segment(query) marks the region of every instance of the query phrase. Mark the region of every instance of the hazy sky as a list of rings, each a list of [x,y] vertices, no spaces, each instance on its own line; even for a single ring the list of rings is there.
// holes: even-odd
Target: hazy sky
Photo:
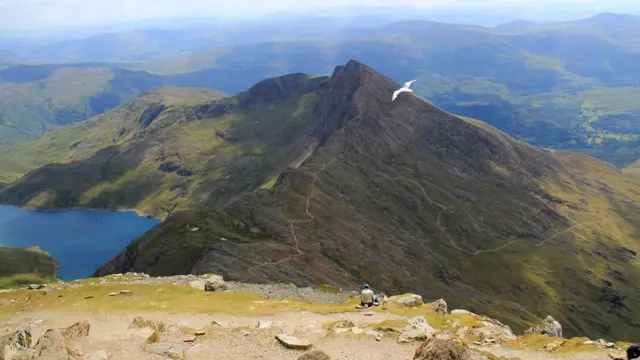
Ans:
[[[388,5],[443,6],[443,4],[454,6],[482,5],[488,11],[496,10],[506,3],[555,6],[560,0],[388,0],[243,0],[239,1],[219,0],[0,0],[0,30],[41,29],[47,27],[90,25],[132,21],[175,16],[191,16],[206,17],[220,15],[226,16],[248,14],[254,15],[287,10],[346,5]],[[640,0],[561,0],[564,3],[600,5],[605,11],[626,11],[640,6]]]

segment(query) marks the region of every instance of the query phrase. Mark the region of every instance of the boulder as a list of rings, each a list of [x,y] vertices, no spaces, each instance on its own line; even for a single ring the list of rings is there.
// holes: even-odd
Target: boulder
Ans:
[[[312,352],[306,353],[302,355],[297,359],[299,360],[330,360],[330,358],[327,354],[322,351],[314,351]]]
[[[439,299],[435,301],[428,304],[434,311],[444,316],[446,316],[448,313],[447,305],[446,301],[442,299]]]
[[[413,360],[467,360],[471,358],[471,354],[468,348],[460,342],[450,340],[431,338],[422,343],[416,351]]]
[[[534,327],[530,328],[525,331],[525,334],[529,333],[546,335],[553,337],[558,337],[563,338],[562,328],[561,324],[557,321],[551,316],[549,315],[539,324]]]
[[[83,322],[78,322],[64,329],[60,329],[62,334],[66,340],[72,340],[79,337],[89,336],[90,327],[90,323],[87,321],[81,321]]]
[[[403,328],[400,334],[399,338],[399,342],[408,342],[418,340],[425,340],[434,337],[436,331],[426,321],[423,316],[418,316],[408,320],[409,324],[407,327]]]
[[[144,347],[144,351],[159,355],[168,357],[175,360],[181,360],[185,359],[184,348],[176,344],[166,343],[155,343],[151,344],[146,344]]]
[[[295,349],[300,349],[305,350],[311,347],[312,345],[310,341],[305,339],[301,339],[293,336],[285,335],[276,335],[276,339],[283,345],[288,348]]]
[[[227,289],[227,286],[224,281],[206,281],[204,285],[204,290],[207,291],[212,292],[219,291],[223,291]]]
[[[517,336],[515,335],[510,327],[494,319],[484,317],[478,322],[484,326],[472,330],[472,334],[482,339],[489,338],[495,339],[501,342],[504,341],[509,341],[516,340]]]
[[[398,304],[403,306],[412,307],[422,306],[424,303],[422,298],[420,295],[412,294],[403,294],[405,295],[394,296],[389,298],[389,302]]]
[[[34,348],[33,355],[39,360],[72,360],[69,349],[68,350],[66,339],[61,330],[57,329],[58,330],[48,330],[39,340]]]

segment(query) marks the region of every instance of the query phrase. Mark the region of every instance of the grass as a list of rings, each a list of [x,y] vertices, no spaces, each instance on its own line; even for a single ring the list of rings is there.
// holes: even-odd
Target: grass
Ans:
[[[57,268],[55,260],[48,254],[37,248],[15,249],[0,246],[0,289],[27,285],[28,284],[39,284],[48,283],[54,281]]]

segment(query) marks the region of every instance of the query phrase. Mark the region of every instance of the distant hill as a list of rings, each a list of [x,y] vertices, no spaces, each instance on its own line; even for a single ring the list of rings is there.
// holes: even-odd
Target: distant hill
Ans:
[[[319,77],[296,73],[264,80],[235,96],[190,102],[173,92],[170,102],[164,93],[147,93],[100,117],[56,131],[23,147],[25,156],[30,146],[51,149],[50,164],[37,168],[0,190],[0,201],[42,210],[75,206],[103,209],[132,208],[164,220],[97,271],[96,275],[133,271],[159,275],[194,273],[219,273],[228,279],[258,282],[287,282],[352,287],[367,281],[385,293],[418,292],[426,298],[446,297],[451,305],[489,314],[520,330],[535,319],[550,314],[561,322],[567,333],[624,339],[637,338],[635,289],[640,285],[636,254],[640,251],[635,240],[640,212],[639,184],[610,165],[582,155],[542,151],[514,139],[484,122],[448,114],[418,96],[403,93],[393,104],[389,97],[398,84],[362,63],[351,61],[335,69],[331,77]]]
[[[31,284],[39,284],[49,282],[56,278],[57,268],[57,263],[50,255],[42,251],[38,248],[29,248],[21,249],[4,247],[0,245],[0,289],[22,285]]]
[[[210,77],[197,77],[202,74],[161,76],[135,71],[113,68],[105,65],[77,64],[72,66],[56,65],[18,65],[0,69],[0,145],[9,145],[37,138],[57,127],[81,121],[114,108],[142,92],[168,85],[185,85],[210,87],[215,80]]]
[[[399,83],[416,77],[415,90],[446,110],[486,121],[511,135],[540,146],[577,150],[592,154],[622,167],[640,158],[640,149],[634,145],[640,138],[640,106],[635,100],[640,94],[640,71],[635,64],[640,63],[640,54],[597,34],[573,32],[518,32],[474,26],[444,24],[421,21],[406,21],[377,29],[353,30],[351,39],[342,41],[274,42],[207,50],[155,61],[139,67],[152,73],[167,74],[214,69],[219,71],[244,69],[252,73],[254,81],[284,73],[297,72],[328,74],[334,65],[352,58],[362,59],[384,72]],[[247,86],[251,79],[247,77],[244,81],[236,81],[234,91]],[[222,91],[233,93],[230,89],[218,87]]]
[[[515,32],[538,33],[544,34],[563,33],[591,35],[600,36],[615,44],[633,51],[640,51],[640,40],[636,35],[640,29],[640,16],[627,14],[602,13],[595,16],[579,20],[547,23],[539,23],[523,21],[515,21],[498,25],[496,29]]]
[[[636,179],[640,179],[640,159],[623,170],[626,174],[638,178]]]

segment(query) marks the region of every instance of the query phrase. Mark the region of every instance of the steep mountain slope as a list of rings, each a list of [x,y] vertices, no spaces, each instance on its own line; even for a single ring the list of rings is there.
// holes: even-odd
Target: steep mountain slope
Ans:
[[[151,72],[166,73],[244,68],[256,77],[244,79],[252,83],[264,77],[293,72],[329,74],[335,64],[345,62],[350,58],[362,59],[384,72],[397,82],[403,82],[410,78],[418,78],[415,89],[446,110],[486,121],[511,135],[539,145],[573,149],[588,152],[622,167],[639,158],[640,150],[630,143],[640,139],[637,120],[640,112],[637,101],[640,73],[635,65],[640,59],[640,53],[598,34],[567,31],[543,32],[515,32],[508,30],[418,21],[408,21],[375,29],[354,30],[351,38],[341,41],[273,42],[253,45],[213,49],[179,56],[146,64],[142,68]],[[234,90],[239,91],[251,84],[239,80]],[[607,23],[616,23],[618,18],[614,15]],[[222,91],[235,92],[230,89],[219,87]]]
[[[79,64],[70,66],[58,65],[18,65],[0,69],[0,145],[14,144],[40,137],[48,131],[59,126],[71,124],[115,108],[139,93],[163,86],[174,85],[204,86],[210,88],[216,78],[198,78],[197,74],[169,76],[158,76],[139,71],[122,70],[102,65]]]
[[[414,291],[428,298],[445,297],[456,307],[461,306],[497,317],[520,330],[549,313],[562,322],[568,333],[631,339],[638,334],[636,291],[640,282],[636,255],[640,213],[638,184],[609,165],[581,155],[544,152],[517,141],[482,122],[450,115],[415,95],[404,94],[392,104],[390,97],[397,84],[370,68],[352,60],[347,65],[336,68],[331,78],[315,78],[299,74],[266,80],[241,95],[195,106],[167,108],[134,138],[85,159],[36,169],[0,192],[1,201],[44,208],[78,205],[103,208],[134,207],[147,213],[169,216],[96,272],[96,276],[137,270],[156,275],[191,273],[219,273],[230,279],[355,286],[366,280],[385,292]],[[175,149],[186,140],[194,147],[187,151]],[[166,173],[186,168],[191,176]],[[168,157],[177,150],[185,160]]]
[[[316,89],[323,78],[310,79],[308,75],[294,74],[260,83],[247,92],[219,100],[218,94],[203,93],[199,103],[194,90],[164,89],[145,94],[112,111],[80,124],[55,131],[34,142],[24,144],[2,154],[1,163],[13,161],[15,172],[4,172],[5,182],[32,168],[26,168],[46,165],[33,171],[0,191],[0,200],[32,208],[49,208],[88,207],[101,209],[122,208],[135,208],[143,213],[162,218],[176,209],[217,205],[244,191],[254,189],[280,173],[302,145],[293,144],[285,145],[290,136],[295,135],[305,123],[309,105],[314,103]],[[257,107],[266,103],[270,108]]]

